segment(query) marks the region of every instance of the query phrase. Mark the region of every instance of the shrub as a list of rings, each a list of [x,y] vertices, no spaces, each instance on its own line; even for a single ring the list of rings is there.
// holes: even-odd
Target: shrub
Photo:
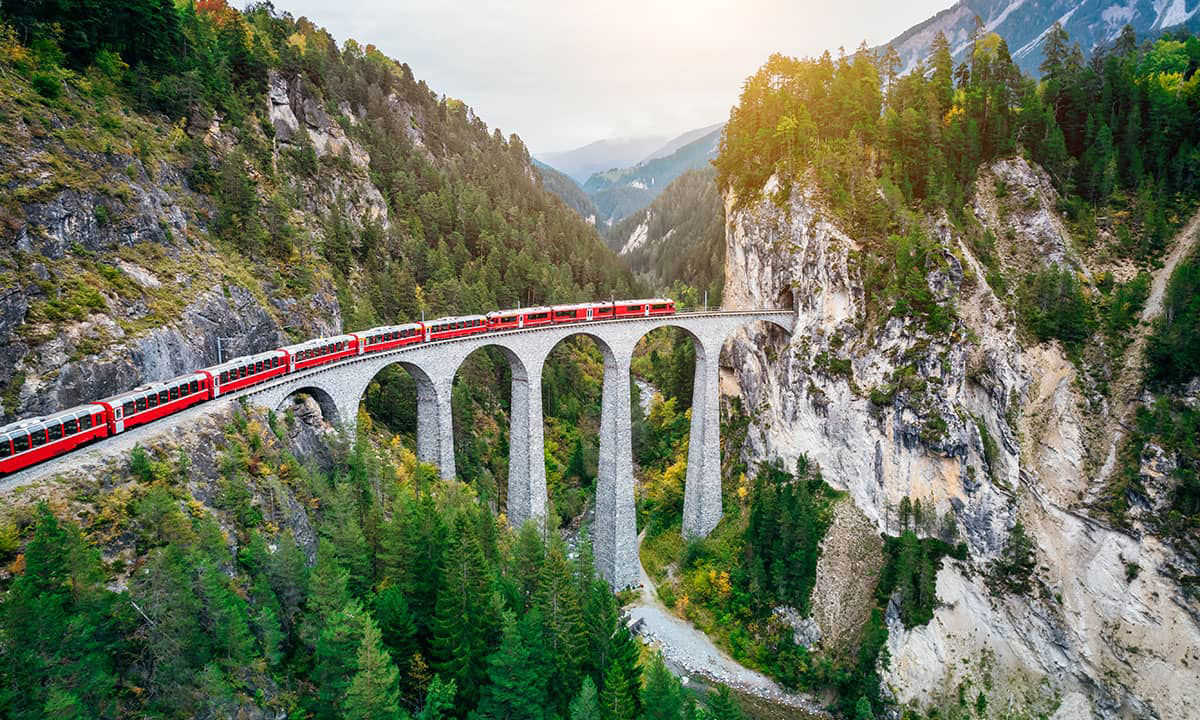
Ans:
[[[56,73],[43,71],[38,71],[33,74],[31,81],[32,86],[35,91],[42,96],[48,99],[56,99],[61,95],[62,89],[62,84],[60,79]]]

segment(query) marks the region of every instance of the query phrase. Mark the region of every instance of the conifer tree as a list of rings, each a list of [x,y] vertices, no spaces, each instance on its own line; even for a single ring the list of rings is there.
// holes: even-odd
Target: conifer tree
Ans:
[[[523,611],[529,609],[534,603],[545,558],[545,548],[538,526],[538,521],[531,519],[524,524],[519,531],[513,553],[511,575],[520,593]]]
[[[343,705],[342,717],[346,720],[398,720],[402,715],[399,704],[399,695],[397,682],[398,672],[381,640],[380,631],[369,615],[364,615],[362,640],[357,651],[356,660],[357,671],[349,685]]]
[[[418,649],[416,638],[416,627],[402,591],[397,586],[389,585],[381,590],[376,596],[374,602],[374,614],[379,626],[382,641],[398,667],[407,668]]]
[[[518,718],[536,720],[547,716],[547,711],[552,707],[547,698],[547,677],[545,662],[545,650],[542,645],[540,619],[535,609],[519,622],[509,613],[505,613],[503,636],[500,646],[488,659],[488,673],[489,683],[482,691],[477,710],[471,716],[480,720],[514,720]]]
[[[655,653],[644,673],[645,683],[641,693],[645,720],[680,720],[684,708],[683,689],[679,680],[666,666],[660,653]]]
[[[310,649],[315,647],[319,634],[331,616],[344,608],[350,599],[350,593],[348,589],[348,574],[338,563],[333,546],[326,540],[322,539],[318,544],[317,560],[311,575],[301,638]]]
[[[434,676],[428,686],[423,705],[416,720],[442,720],[451,716],[454,708],[454,699],[456,695],[455,681],[443,682],[439,676]]]
[[[544,626],[543,642],[552,659],[553,669],[550,679],[550,685],[555,706],[565,707],[571,697],[571,689],[578,686],[587,640],[587,632],[584,624],[576,585],[564,553],[562,541],[557,539],[551,544],[542,569],[536,606]]]
[[[432,630],[433,638],[434,669],[444,678],[452,679],[457,683],[460,705],[473,705],[486,674],[486,660],[491,648],[490,644],[499,624],[499,604],[490,579],[488,565],[481,549],[473,523],[463,515],[456,520],[454,537],[443,559]]]
[[[601,710],[599,697],[596,686],[591,677],[585,677],[583,681],[579,692],[570,704],[568,716],[569,720],[602,720],[603,716]]]
[[[727,686],[721,685],[716,692],[709,695],[707,706],[707,717],[713,720],[745,720],[745,715]]]
[[[358,650],[362,644],[367,617],[357,600],[353,600],[327,617],[318,637],[313,655],[312,680],[318,691],[313,706],[314,715],[321,720],[336,720],[342,712],[347,689],[360,668],[357,663]]]
[[[297,543],[290,527],[284,531],[278,540],[277,549],[269,558],[267,568],[271,587],[279,603],[282,615],[281,619],[289,629],[295,622],[300,609],[308,592],[308,577],[309,571],[304,556]]]
[[[362,598],[370,586],[372,578],[371,557],[359,518],[355,485],[349,481],[338,484],[329,500],[321,526],[321,537],[328,540],[338,562],[347,572],[348,588],[352,596]]]
[[[605,675],[604,687],[600,696],[600,702],[606,720],[634,720],[637,712],[628,678],[620,659],[614,658],[610,663]]]

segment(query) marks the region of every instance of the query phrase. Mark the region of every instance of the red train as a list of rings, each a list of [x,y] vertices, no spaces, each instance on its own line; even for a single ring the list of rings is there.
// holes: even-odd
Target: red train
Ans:
[[[81,445],[119,433],[202,402],[289,374],[371,353],[384,352],[414,344],[447,340],[491,332],[513,331],[550,325],[669,315],[676,313],[675,302],[667,297],[621,301],[533,307],[489,312],[485,315],[458,316],[383,327],[314,340],[232,360],[179,377],[138,387],[128,392],[45,416],[18,421],[0,428],[0,476],[72,451]]]

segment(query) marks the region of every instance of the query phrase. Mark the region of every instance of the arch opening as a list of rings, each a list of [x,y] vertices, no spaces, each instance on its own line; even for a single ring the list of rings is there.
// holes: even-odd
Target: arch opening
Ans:
[[[547,524],[551,529],[562,528],[574,533],[582,526],[590,508],[594,508],[600,460],[600,431],[603,409],[604,373],[613,363],[613,353],[607,343],[591,333],[579,332],[564,337],[551,348],[544,363],[541,379],[545,475],[547,490]]]
[[[290,413],[307,424],[314,425],[317,419],[314,415],[314,404],[320,420],[332,428],[340,427],[343,419],[334,399],[325,389],[314,386],[305,386],[293,390],[283,401],[279,409]]]
[[[703,345],[691,330],[668,324],[649,331],[638,341],[631,364],[633,449],[635,474],[640,488],[638,495],[639,516],[644,520],[648,541],[666,542],[664,535],[678,538],[682,531],[690,436],[692,429],[690,412],[694,401],[697,363],[704,360]]]
[[[455,370],[450,399],[456,476],[474,487],[481,498],[496,512],[502,508],[507,491],[510,472],[510,434],[513,412],[513,380],[524,382],[526,377],[525,365],[510,349],[496,345],[487,345],[473,350]]]

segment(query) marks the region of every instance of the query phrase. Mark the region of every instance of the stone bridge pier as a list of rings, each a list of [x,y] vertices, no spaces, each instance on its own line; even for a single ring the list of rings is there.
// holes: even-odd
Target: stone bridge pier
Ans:
[[[719,392],[719,358],[724,341],[741,326],[761,320],[791,331],[794,315],[782,310],[702,313],[542,327],[441,341],[353,359],[289,376],[244,394],[248,401],[274,410],[294,393],[305,392],[316,398],[327,420],[354,432],[359,403],[369,383],[385,367],[398,363],[413,377],[417,388],[417,453],[420,460],[437,466],[443,478],[456,476],[451,406],[452,380],[468,355],[484,347],[496,347],[511,366],[510,446],[507,509],[509,523],[516,528],[531,519],[544,520],[547,504],[541,383],[543,367],[551,350],[568,336],[585,335],[596,341],[604,360],[595,522],[592,532],[596,570],[616,589],[638,584],[637,536],[633,471],[630,385],[632,356],[638,341],[653,329],[670,326],[683,329],[696,345],[696,361],[682,529],[686,537],[707,536],[722,517]]]

